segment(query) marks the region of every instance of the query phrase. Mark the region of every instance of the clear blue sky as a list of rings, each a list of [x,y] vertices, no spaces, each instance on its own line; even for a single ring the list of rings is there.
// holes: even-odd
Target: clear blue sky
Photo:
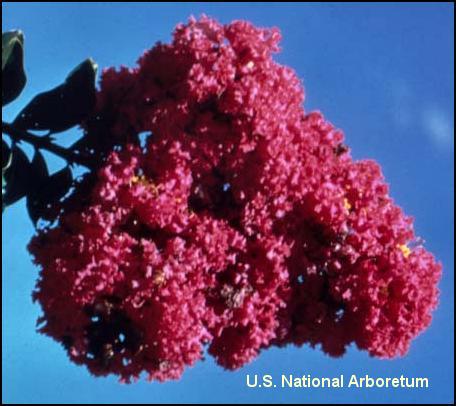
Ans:
[[[225,22],[235,19],[248,19],[261,26],[279,26],[283,32],[282,53],[276,57],[279,62],[292,66],[303,79],[307,95],[306,110],[319,109],[336,125],[344,130],[355,157],[376,159],[381,163],[396,201],[415,217],[417,233],[426,240],[426,245],[444,264],[440,304],[431,327],[414,341],[410,352],[405,358],[388,361],[373,359],[352,347],[342,359],[330,359],[317,350],[291,347],[264,351],[255,362],[236,372],[225,372],[208,359],[185,372],[181,380],[163,384],[142,382],[128,386],[118,384],[116,378],[94,378],[83,368],[71,364],[60,345],[35,332],[35,321],[41,310],[30,299],[38,272],[25,248],[33,232],[22,201],[2,216],[2,371],[3,403],[65,403],[232,402],[415,402],[451,402],[454,398],[454,287],[454,176],[454,13],[452,4],[355,4],[151,3],[136,4],[100,3],[2,3],[2,30],[21,28],[26,34],[26,68],[29,80],[21,99],[5,108],[3,118],[9,120],[34,94],[57,85],[74,66],[90,55],[103,67],[122,64],[133,65],[138,56],[157,41],[168,41],[173,27],[193,14],[205,13]],[[342,373],[378,376],[417,376],[430,378],[430,389],[383,389],[358,390],[350,389],[250,389],[245,386],[246,373],[278,375],[285,373],[307,374],[332,377]],[[64,137],[67,144],[73,139],[71,134]]]

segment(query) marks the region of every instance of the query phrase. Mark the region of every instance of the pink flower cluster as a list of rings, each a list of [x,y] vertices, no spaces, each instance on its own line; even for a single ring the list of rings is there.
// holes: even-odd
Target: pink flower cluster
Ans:
[[[279,33],[276,29],[261,29],[240,20],[224,26],[206,17],[178,26],[171,45],[158,44],[140,58],[137,68],[104,71],[95,118],[86,124],[87,131],[103,137],[113,150],[98,172],[87,176],[68,203],[56,227],[42,230],[29,246],[42,272],[34,295],[44,309],[40,330],[63,344],[72,360],[89,368],[94,375],[118,374],[124,382],[137,378],[144,370],[152,380],[178,379],[186,367],[203,358],[205,348],[224,368],[236,369],[256,358],[262,349],[289,344],[319,346],[331,356],[341,356],[351,342],[375,356],[389,358],[406,354],[412,339],[428,326],[437,303],[441,266],[416,240],[410,219],[393,203],[379,166],[373,161],[353,161],[340,133],[318,113],[303,112],[304,91],[294,71],[273,61],[270,55],[278,50]],[[139,134],[147,132],[147,144],[141,144]]]

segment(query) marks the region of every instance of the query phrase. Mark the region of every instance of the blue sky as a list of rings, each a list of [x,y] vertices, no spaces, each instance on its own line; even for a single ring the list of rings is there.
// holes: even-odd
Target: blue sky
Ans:
[[[25,59],[28,83],[21,97],[4,109],[3,119],[10,120],[33,95],[59,84],[73,67],[90,55],[102,67],[134,64],[139,55],[157,41],[168,41],[175,25],[193,15],[207,14],[225,22],[235,19],[246,19],[262,26],[278,26],[283,33],[282,52],[276,58],[279,62],[292,66],[304,81],[307,111],[317,109],[344,131],[355,158],[373,158],[380,162],[394,198],[415,220],[416,231],[445,266],[441,287],[441,302],[430,328],[416,339],[406,357],[390,361],[373,359],[352,347],[342,359],[331,359],[314,349],[290,347],[264,351],[255,362],[236,372],[225,372],[209,358],[186,371],[181,380],[164,384],[141,382],[128,386],[118,384],[115,378],[92,378],[84,368],[71,364],[59,344],[35,332],[35,321],[41,310],[30,299],[38,272],[25,248],[34,231],[22,201],[10,208],[2,218],[2,394],[4,403],[46,403],[251,402],[351,402],[358,403],[379,402],[448,403],[454,400],[454,250],[454,39],[454,12],[452,3],[337,4],[239,3],[6,3],[2,4],[2,30],[20,28],[26,35]],[[429,389],[252,389],[245,386],[246,374],[271,374],[278,377],[281,373],[318,376],[352,375],[429,377]],[[77,130],[63,136],[65,145],[71,143]],[[62,164],[48,155],[55,170]]]

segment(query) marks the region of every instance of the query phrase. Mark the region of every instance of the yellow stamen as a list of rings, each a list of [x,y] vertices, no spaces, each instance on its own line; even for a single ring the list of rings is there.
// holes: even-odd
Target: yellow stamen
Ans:
[[[134,176],[130,178],[130,185],[137,184],[138,184],[147,188],[152,192],[154,196],[158,196],[161,185],[155,185],[153,182],[149,181],[144,175],[142,176]]]
[[[343,202],[344,204],[344,208],[348,211],[350,211],[352,207],[352,206],[347,198],[344,198]]]
[[[136,184],[138,183],[143,185],[147,185],[148,183],[147,178],[146,180],[145,176],[134,176],[130,178],[130,184]]]
[[[153,278],[153,282],[154,284],[159,286],[163,284],[165,281],[165,274],[163,270],[158,270],[154,276]]]
[[[401,251],[404,257],[407,258],[408,258],[412,251],[411,250],[408,246],[404,244],[401,244],[397,246]]]

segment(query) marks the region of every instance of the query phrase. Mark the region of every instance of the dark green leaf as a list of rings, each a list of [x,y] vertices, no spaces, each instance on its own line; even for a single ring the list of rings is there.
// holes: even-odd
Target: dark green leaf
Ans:
[[[69,166],[68,166],[50,176],[44,186],[45,195],[49,203],[53,203],[59,200],[65,196],[71,187],[73,179],[71,170]]]
[[[2,141],[2,212],[3,212],[6,206],[5,207],[4,199],[6,191],[7,182],[5,176],[6,171],[9,169],[12,163],[12,156],[10,148],[8,144],[3,140]]]
[[[2,214],[4,211],[6,206],[4,202],[4,195],[6,191],[6,184],[7,186],[6,180],[4,176],[4,174],[2,171]]]
[[[3,106],[9,103],[18,97],[24,87],[26,82],[26,78],[23,66],[23,34],[19,31],[10,31],[2,34],[2,104]]]
[[[36,150],[31,164],[32,168],[32,172],[33,184],[37,187],[47,178],[49,174],[47,166],[44,158],[42,154],[39,150]]]
[[[68,166],[48,177],[43,178],[41,182],[35,187],[27,197],[27,206],[30,217],[35,225],[40,218],[47,220],[52,220],[56,215],[56,207],[60,200],[67,194],[71,187],[73,179],[71,170]]]
[[[33,130],[49,130],[54,133],[66,130],[82,122],[93,109],[95,105],[96,95],[95,82],[97,67],[93,60],[87,59],[71,72],[63,84],[49,91],[40,94],[34,97],[31,101],[19,114],[15,119],[14,124],[17,128]]]
[[[10,148],[8,144],[2,139],[2,173],[3,173],[11,166],[12,160],[12,156]]]
[[[2,33],[2,72],[5,67],[10,60],[11,56],[15,53],[13,51],[17,41],[21,45],[23,45],[23,35],[21,31],[11,31]]]
[[[4,174],[4,179],[6,183],[6,191],[3,197],[3,205],[11,205],[26,195],[30,189],[31,183],[31,176],[32,172],[30,163],[24,152],[18,146],[13,146],[11,153],[12,158],[10,167]]]
[[[30,218],[35,226],[36,226],[40,218],[42,218],[46,210],[45,206],[43,209],[42,203],[37,200],[29,195],[28,194],[26,204],[28,213]]]

